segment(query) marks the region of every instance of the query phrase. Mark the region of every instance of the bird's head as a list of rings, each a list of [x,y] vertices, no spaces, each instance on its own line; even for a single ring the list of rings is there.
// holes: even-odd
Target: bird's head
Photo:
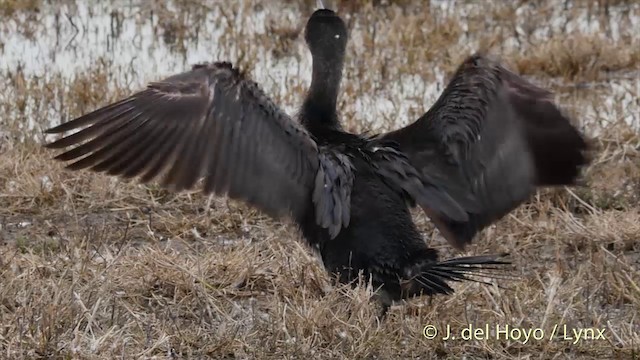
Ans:
[[[317,9],[311,16],[308,21],[305,30],[305,40],[312,54],[316,57],[332,57],[344,55],[348,34],[346,25],[342,19],[332,10],[325,7],[322,0],[318,0]]]

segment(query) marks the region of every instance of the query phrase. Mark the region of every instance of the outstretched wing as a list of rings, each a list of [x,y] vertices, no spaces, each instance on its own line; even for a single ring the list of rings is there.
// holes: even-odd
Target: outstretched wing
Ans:
[[[127,98],[50,129],[46,133],[61,133],[90,125],[83,129],[45,146],[56,149],[76,146],[55,157],[58,161],[75,161],[66,167],[73,170],[85,169],[128,178],[140,176],[143,183],[162,177],[161,185],[176,191],[193,188],[199,179],[204,178],[204,192],[218,194],[245,201],[274,217],[289,215],[299,219],[311,202],[313,189],[319,166],[317,145],[304,130],[266,96],[254,81],[247,79],[228,63],[214,63],[195,66],[189,71],[149,84],[147,88]],[[328,226],[335,223],[329,220]]]
[[[401,129],[384,134],[379,138],[395,141],[417,169],[447,191],[469,214],[469,221],[457,221],[445,216],[429,214],[445,238],[460,250],[472,240],[476,233],[511,211],[533,194],[537,186],[570,185],[575,183],[581,168],[589,162],[585,154],[588,146],[584,138],[553,102],[551,93],[532,84],[483,55],[475,54],[463,62],[433,107],[413,123]]]

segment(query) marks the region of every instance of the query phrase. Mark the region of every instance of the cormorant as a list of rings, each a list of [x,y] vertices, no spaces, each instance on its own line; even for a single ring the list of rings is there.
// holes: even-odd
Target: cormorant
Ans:
[[[409,208],[419,205],[450,243],[461,250],[475,234],[528,199],[538,186],[573,185],[582,167],[588,163],[583,151],[588,148],[585,140],[553,102],[549,92],[535,86],[482,54],[474,54],[461,64],[435,104],[415,122],[399,130],[367,137],[343,131],[336,108],[348,35],[345,23],[334,11],[321,7],[309,17],[304,36],[313,59],[311,84],[296,121],[273,102],[253,81],[227,61],[194,65],[190,70],[153,83],[131,96],[45,131],[50,134],[88,127],[44,146],[55,149],[79,145],[54,157],[61,161],[76,160],[66,168],[91,170],[125,178],[139,177],[142,184],[162,177],[161,185],[176,191],[193,188],[199,179],[204,178],[204,192],[244,201],[276,219],[288,216],[296,223],[309,246],[319,249],[326,270],[341,282],[350,282],[362,272],[380,292],[376,293],[386,311],[391,302],[422,294],[452,294],[449,281],[473,280],[472,275],[485,275],[487,270],[503,269],[508,262],[500,255],[464,257],[439,262],[437,251],[428,247],[413,222]]]

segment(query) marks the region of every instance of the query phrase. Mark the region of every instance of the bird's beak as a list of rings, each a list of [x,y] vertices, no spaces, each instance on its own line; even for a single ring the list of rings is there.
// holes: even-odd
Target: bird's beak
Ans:
[[[326,9],[322,0],[316,0],[316,5],[318,9]]]

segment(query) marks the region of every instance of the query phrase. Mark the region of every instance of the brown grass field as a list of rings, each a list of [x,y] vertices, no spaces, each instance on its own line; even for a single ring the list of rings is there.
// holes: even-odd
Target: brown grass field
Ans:
[[[275,100],[293,113],[308,87],[310,58],[301,33],[315,1],[197,1],[151,2],[62,0],[55,6],[44,0],[0,0],[0,211],[0,359],[614,359],[640,359],[640,79],[640,4],[634,1],[360,1],[332,1],[351,29],[340,107],[347,129],[381,131],[403,126],[423,113],[435,100],[448,76],[464,57],[477,50],[488,51],[516,71],[555,91],[557,100],[594,142],[593,165],[585,171],[583,187],[546,189],[479,235],[465,255],[510,252],[514,279],[492,281],[492,285],[458,282],[454,296],[415,299],[392,307],[385,322],[377,322],[371,287],[333,287],[318,258],[303,244],[297,230],[286,221],[274,221],[244,204],[199,193],[172,194],[153,184],[144,186],[92,173],[67,171],[41,148],[43,129],[101,106],[198,61],[229,60],[243,65]],[[420,211],[414,217],[428,243],[447,257],[458,256]],[[447,325],[460,336],[464,327],[489,328],[489,335],[443,340]],[[440,330],[435,338],[427,340],[422,331],[430,324]],[[508,337],[495,329],[518,328]],[[517,331],[532,332],[528,340]]]

